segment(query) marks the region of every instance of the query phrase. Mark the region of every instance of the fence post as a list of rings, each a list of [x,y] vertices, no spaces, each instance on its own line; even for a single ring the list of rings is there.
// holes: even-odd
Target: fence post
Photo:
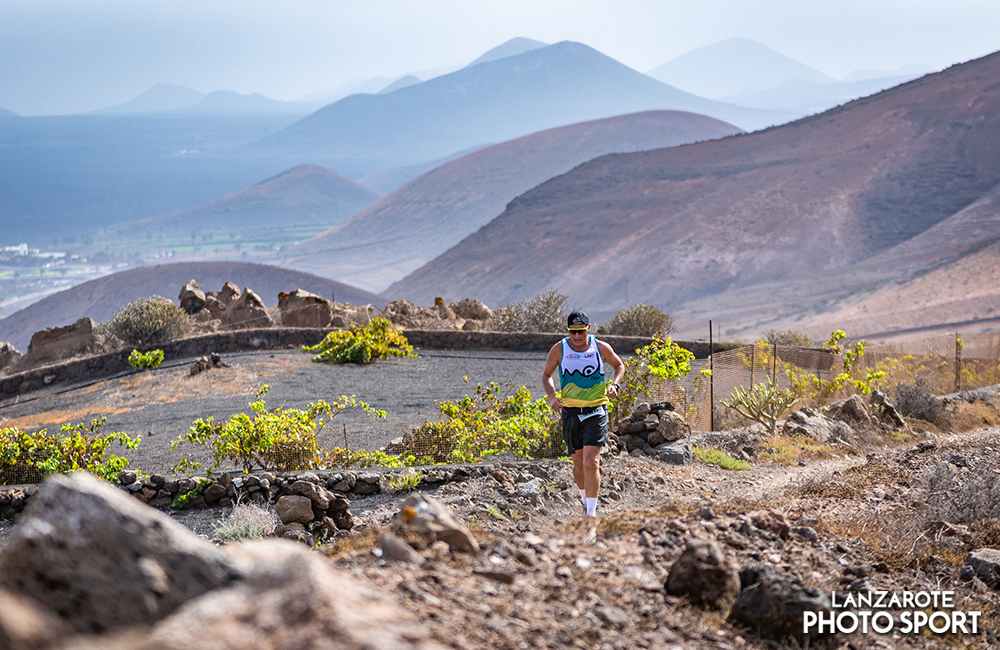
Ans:
[[[751,367],[750,388],[752,392],[754,384],[755,359],[756,343],[752,345],[751,356]]]
[[[959,333],[956,330],[955,339],[955,393],[959,392],[961,389],[961,355],[962,345]]]
[[[772,376],[772,384],[777,385],[776,380],[776,373],[778,361],[778,353],[777,355],[778,348],[777,344],[773,345]]]
[[[714,431],[714,357],[714,346],[712,322],[713,321],[709,320],[710,340],[709,358],[710,368],[709,404],[710,410],[710,431]]]

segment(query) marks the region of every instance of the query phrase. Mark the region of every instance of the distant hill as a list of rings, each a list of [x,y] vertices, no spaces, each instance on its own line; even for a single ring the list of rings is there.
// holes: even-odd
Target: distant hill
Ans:
[[[253,241],[279,241],[283,236],[304,229],[317,232],[342,221],[376,201],[379,195],[365,187],[330,170],[314,165],[300,165],[240,191],[187,210],[118,224],[104,229],[97,238],[118,240],[125,239],[149,240],[155,244],[165,239],[203,239],[210,233],[214,239]]]
[[[525,53],[530,51],[548,46],[549,44],[531,39],[520,37],[516,37],[488,51],[466,66],[470,67],[478,64],[497,60]]]
[[[726,101],[745,106],[770,110],[777,110],[795,113],[799,117],[819,112],[861,97],[873,94],[911,80],[917,75],[868,79],[849,82],[817,83],[797,78],[766,90],[749,90],[727,97]]]
[[[170,299],[176,304],[180,289],[189,279],[195,279],[204,291],[219,290],[226,281],[232,281],[242,288],[248,286],[269,305],[276,304],[278,292],[301,288],[330,299],[334,294],[338,302],[384,306],[386,301],[375,295],[332,280],[273,266],[233,262],[205,262],[168,264],[133,269],[92,280],[51,295],[5,318],[0,321],[0,341],[9,341],[23,353],[26,349],[33,333],[46,328],[66,325],[84,316],[89,316],[97,322],[109,320],[117,310],[134,300],[153,295],[160,295]]]
[[[387,94],[406,87],[421,83],[420,79],[413,75],[405,75],[378,91],[378,94]]]
[[[833,78],[798,61],[762,44],[747,38],[737,37],[690,51],[648,71],[648,75],[668,84],[703,97],[716,98],[728,97],[751,89],[760,90],[772,88],[795,79],[821,84],[835,82]]]
[[[248,94],[242,94],[230,91],[217,91],[206,94],[201,101],[186,108],[188,113],[272,113],[305,115],[322,106],[322,102],[286,102],[272,99],[258,93]]]
[[[245,156],[284,156],[310,160],[355,178],[379,167],[403,165],[432,159],[487,141],[504,141],[549,128],[589,120],[652,109],[684,110],[712,116],[743,128],[756,128],[782,120],[780,116],[768,112],[731,106],[685,93],[644,75],[580,43],[565,42],[469,67],[384,95],[353,95],[323,108],[279,132],[244,148]]]
[[[844,77],[842,81],[846,82],[861,81],[872,79],[880,79],[898,77],[903,77],[914,78],[934,71],[933,67],[923,64],[910,64],[892,71],[876,69],[864,69],[856,70]]]
[[[919,79],[808,118],[757,133],[656,151],[603,156],[546,182],[511,201],[504,213],[434,260],[390,287],[388,293],[420,302],[437,295],[452,300],[472,295],[492,305],[516,301],[551,286],[569,295],[571,303],[595,310],[612,310],[644,300],[668,309],[696,334],[713,318],[728,336],[752,335],[775,325],[803,326],[855,304],[882,286],[891,294],[893,285],[948,265],[959,270],[958,261],[1000,240],[997,197],[1000,172],[1000,52]],[[983,284],[971,274],[960,281],[935,285],[956,301],[975,293],[966,286]],[[999,306],[1000,286],[992,283],[989,300],[970,301],[982,317]],[[897,326],[886,312],[877,325],[887,330]],[[933,317],[946,321],[953,317],[943,308]]]
[[[178,110],[192,106],[200,102],[205,98],[204,94],[189,88],[165,83],[160,83],[124,103],[95,111],[96,114],[156,113]]]
[[[486,143],[432,160],[411,165],[376,169],[358,179],[358,183],[382,194],[387,194],[391,192],[417,177],[433,169],[451,161],[492,145],[494,143]]]
[[[653,111],[602,119],[548,130],[477,151],[425,173],[343,223],[310,240],[288,249],[284,265],[339,279],[372,290],[381,290],[452,246],[502,212],[509,201],[521,193],[588,160],[612,152],[635,151],[733,135],[740,130],[731,125],[702,115],[670,111]]]
[[[18,114],[14,112],[4,108],[0,108],[0,117],[18,117]]]

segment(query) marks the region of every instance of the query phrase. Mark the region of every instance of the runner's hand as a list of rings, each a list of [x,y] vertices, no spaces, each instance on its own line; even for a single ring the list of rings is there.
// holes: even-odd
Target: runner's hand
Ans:
[[[549,404],[551,409],[555,411],[561,410],[562,407],[561,400],[558,396],[553,396],[549,398]]]

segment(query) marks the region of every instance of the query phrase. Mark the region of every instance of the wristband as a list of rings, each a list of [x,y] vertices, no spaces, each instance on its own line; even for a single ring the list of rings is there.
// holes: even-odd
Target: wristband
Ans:
[[[609,385],[612,386],[616,389],[616,390],[620,388],[620,386],[617,382],[613,382]]]

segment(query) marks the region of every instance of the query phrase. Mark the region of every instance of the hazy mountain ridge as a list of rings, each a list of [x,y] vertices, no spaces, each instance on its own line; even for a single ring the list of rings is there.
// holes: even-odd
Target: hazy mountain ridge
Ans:
[[[297,155],[355,177],[380,166],[400,165],[438,157],[487,141],[504,141],[549,128],[621,114],[656,109],[684,110],[709,115],[747,129],[780,122],[782,117],[769,112],[737,107],[697,97],[673,88],[640,73],[581,43],[565,42],[473,66],[385,95],[354,95],[331,104],[287,128],[246,148],[247,155]]]
[[[869,291],[890,281],[906,280],[914,264],[896,267],[864,266],[864,262],[936,227],[993,191],[1000,181],[1000,54],[993,54],[793,123],[727,139],[641,153],[609,155],[587,163],[516,198],[500,216],[385,292],[422,301],[433,292],[449,300],[472,295],[492,304],[515,301],[547,287],[559,287],[575,303],[595,309],[614,309],[643,299],[668,308],[685,318],[727,318],[745,328],[778,321],[809,322],[846,294]],[[955,247],[931,246],[917,256],[918,266],[933,267]]]
[[[319,236],[289,249],[284,265],[336,278],[372,290],[381,290],[456,243],[503,211],[505,205],[520,193],[597,156],[611,152],[634,151],[732,135],[741,131],[731,125],[701,115],[671,111],[653,111],[603,119],[552,129],[483,149],[441,166],[408,183],[360,213]]]
[[[325,228],[340,222],[379,199],[379,195],[367,188],[330,170],[314,165],[300,165],[235,193],[187,210],[114,225],[104,230],[103,236],[123,237],[140,237],[146,234],[165,234],[185,237],[194,230],[202,235],[208,233],[246,238],[277,238],[283,230],[299,227]]]

